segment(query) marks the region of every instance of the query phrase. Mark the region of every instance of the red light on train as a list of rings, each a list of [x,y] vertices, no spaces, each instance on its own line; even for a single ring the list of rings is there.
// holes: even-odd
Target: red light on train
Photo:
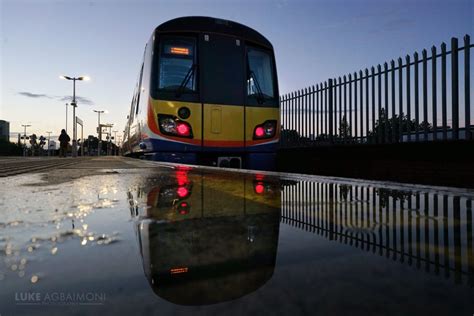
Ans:
[[[186,123],[178,123],[176,128],[179,135],[182,136],[189,136],[190,134],[190,128],[188,124]]]
[[[275,120],[270,120],[266,121],[262,124],[256,126],[254,130],[253,140],[254,139],[262,139],[271,138],[275,136],[276,132],[276,125],[277,121]]]
[[[170,52],[173,54],[185,55],[189,55],[189,50],[188,48],[176,47],[171,47]]]
[[[263,194],[265,189],[265,188],[262,182],[257,182],[257,183],[254,188],[256,193],[259,194]]]
[[[181,198],[185,198],[189,193],[188,189],[185,187],[179,187],[177,190],[177,195]]]
[[[255,136],[261,138],[259,137],[263,137],[265,133],[264,130],[264,128],[260,126],[256,128],[255,131]]]

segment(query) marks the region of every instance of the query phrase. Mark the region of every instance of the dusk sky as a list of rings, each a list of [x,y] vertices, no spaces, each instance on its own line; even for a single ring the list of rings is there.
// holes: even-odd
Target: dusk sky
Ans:
[[[182,16],[209,16],[232,20],[256,29],[273,43],[276,54],[280,90],[282,94],[406,55],[450,40],[453,35],[461,39],[466,34],[474,35],[474,5],[472,0],[427,1],[413,0],[359,0],[267,1],[263,0],[243,1],[220,0],[216,1],[142,1],[0,0],[0,34],[1,38],[0,91],[0,119],[10,121],[11,133],[22,132],[21,124],[32,124],[27,132],[42,135],[51,130],[56,136],[65,125],[65,104],[72,93],[72,82],[58,79],[61,74],[72,76],[89,75],[90,81],[77,83],[78,106],[76,114],[85,121],[85,135],[96,134],[97,116],[92,109],[104,109],[110,112],[100,118],[102,122],[118,124],[112,130],[123,131],[145,44],[155,27],[167,20]],[[69,134],[72,135],[72,112],[68,112]]]

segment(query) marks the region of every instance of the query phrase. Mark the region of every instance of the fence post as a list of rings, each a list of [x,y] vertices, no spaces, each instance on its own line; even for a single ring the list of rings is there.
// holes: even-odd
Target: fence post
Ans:
[[[372,86],[371,92],[372,116],[372,137],[371,141],[375,144],[378,140],[378,138],[377,134],[378,130],[376,130],[376,126],[375,105],[375,89],[376,91],[375,84],[375,68],[371,66],[371,88]],[[367,105],[369,103],[368,99],[367,101]]]
[[[436,63],[437,57],[436,47],[432,46],[431,50],[432,56],[432,120],[433,140],[436,141],[437,139],[437,67]]]
[[[419,56],[417,52],[415,52],[414,55],[414,90],[415,120],[415,139],[417,143],[419,140]]]
[[[353,129],[352,122],[352,75],[350,74],[348,75],[349,85],[349,99],[348,97],[349,103],[349,118],[348,122],[349,128],[349,135],[351,143],[352,141],[352,127]]]
[[[423,85],[422,89],[423,93],[423,123],[424,137],[424,141],[428,141],[428,106],[427,77],[427,53],[426,49],[423,49],[422,54],[422,79]]]
[[[312,128],[311,127],[313,137],[312,142],[313,146],[316,138],[316,133],[317,135],[316,128],[316,89],[314,85],[312,87]]]
[[[332,144],[333,140],[333,94],[333,81],[332,79],[328,79],[328,93],[329,101],[328,99],[329,115],[329,135],[330,141]]]
[[[324,83],[324,131],[325,137],[329,137],[328,120],[328,83],[326,80]]]
[[[295,104],[296,92],[292,92],[291,95],[291,103],[290,101],[291,109],[291,130],[296,132],[296,119]],[[290,134],[294,136],[290,137],[292,138],[292,142],[293,144],[297,141],[295,133]]]
[[[385,72],[384,81],[384,93],[385,91],[384,98],[384,128],[383,135],[384,143],[388,143],[389,142],[388,135],[388,65],[386,61],[384,64],[384,74]]]
[[[366,87],[365,91],[366,117],[366,134],[367,142],[369,142],[369,95],[369,71],[366,67],[365,72],[365,79]],[[372,133],[374,130],[375,123],[373,119],[372,120]],[[370,141],[372,144],[373,140],[373,137],[370,137]]]
[[[453,134],[452,138],[455,140],[459,140],[459,80],[458,75],[459,77],[458,70],[458,39],[453,37],[451,40],[451,76],[452,108],[452,124]]]
[[[392,59],[390,63],[391,67],[391,96],[392,114],[391,118],[392,124],[392,142],[396,142],[396,116],[395,87],[395,61]]]
[[[321,114],[322,102],[320,102],[320,96],[322,93],[322,84],[317,84],[316,87],[317,91],[316,92],[316,116],[317,126],[316,133],[316,137],[320,137],[319,136],[321,133],[322,128],[321,127]]]
[[[381,143],[383,141],[382,128],[381,110],[382,106],[382,79],[381,66],[379,63],[377,66],[378,78],[377,77],[378,86],[378,92],[377,96],[378,96],[377,100],[378,104],[377,109],[378,113],[377,114],[379,123],[378,130],[378,134],[377,141]]]
[[[344,84],[344,113],[343,117],[344,125],[344,142],[348,141],[347,140],[348,133],[347,114],[347,91],[346,87],[347,83],[347,78],[344,74],[343,78]]]
[[[410,92],[411,94],[410,86],[411,88],[410,75],[410,56],[406,55],[406,93],[407,121],[407,126],[406,124],[407,132],[407,138],[408,142],[411,142],[411,99]]]
[[[442,120],[443,136],[443,140],[447,140],[447,87],[446,64],[446,43],[443,42],[441,45],[441,91],[442,113]]]
[[[362,144],[364,140],[363,127],[364,127],[363,124],[363,74],[362,70],[359,71],[360,79],[360,88],[359,86],[360,92],[360,132],[361,142]]]
[[[400,142],[402,141],[403,127],[403,86],[402,73],[403,75],[402,69],[403,65],[402,64],[402,59],[400,56],[398,59],[398,64],[399,70],[398,68],[399,78],[399,112],[398,141]]]
[[[358,142],[358,131],[357,116],[358,112],[357,111],[357,72],[354,72],[354,137],[356,142]]]
[[[465,139],[468,140],[472,139],[470,124],[470,36],[466,34],[464,37],[464,68],[465,102]]]
[[[339,112],[338,119],[338,128],[339,142],[342,138],[341,136],[342,128],[341,130],[342,122],[342,79],[340,76],[338,79],[339,86],[338,89],[339,90],[338,107]]]

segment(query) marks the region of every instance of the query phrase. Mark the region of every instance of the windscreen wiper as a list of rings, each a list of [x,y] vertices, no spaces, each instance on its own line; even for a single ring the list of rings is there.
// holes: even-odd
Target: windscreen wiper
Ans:
[[[184,89],[192,76],[193,76],[194,72],[194,71],[197,66],[194,62],[193,64],[189,69],[186,75],[183,79],[180,85],[176,91],[176,97],[180,97],[184,90]]]
[[[257,96],[256,94],[257,101],[259,104],[263,104],[265,101],[265,97],[262,91],[257,78],[254,72],[252,70],[250,73],[250,78],[253,78],[255,85],[255,86],[257,90]]]

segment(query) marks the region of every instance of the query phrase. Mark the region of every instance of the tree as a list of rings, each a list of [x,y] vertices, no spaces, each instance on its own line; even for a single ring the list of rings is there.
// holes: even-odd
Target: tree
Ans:
[[[344,115],[340,123],[339,130],[339,137],[346,138],[350,137],[351,133],[351,128],[346,119],[346,116]]]
[[[376,139],[382,142],[384,141],[384,137],[390,141],[395,135],[395,139],[399,140],[403,133],[411,133],[425,130],[425,128],[428,130],[432,130],[432,126],[429,122],[423,121],[417,124],[414,119],[408,120],[407,116],[402,112],[401,115],[401,121],[399,115],[395,115],[388,119],[385,112],[385,109],[382,108],[380,112],[379,117],[371,131],[369,131],[368,136],[373,139]]]

